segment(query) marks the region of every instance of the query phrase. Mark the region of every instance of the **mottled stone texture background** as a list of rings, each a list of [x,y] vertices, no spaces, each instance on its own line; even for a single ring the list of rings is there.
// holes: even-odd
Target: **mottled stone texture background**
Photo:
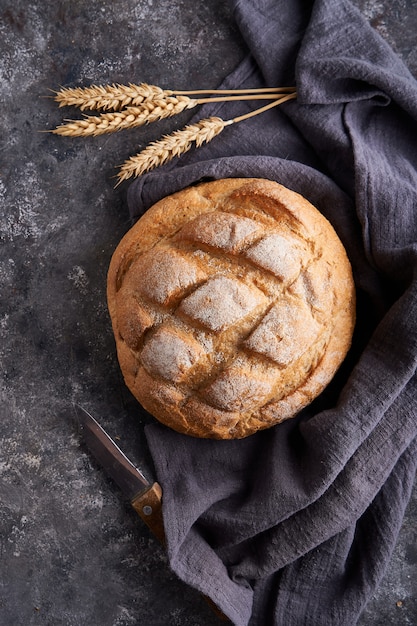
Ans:
[[[77,430],[71,420],[71,403],[77,402],[91,409],[137,463],[150,467],[142,432],[145,419],[125,387],[119,372],[105,299],[106,273],[112,252],[129,225],[126,203],[126,184],[114,189],[116,166],[151,140],[187,121],[190,114],[142,129],[91,139],[66,139],[43,132],[76,113],[59,110],[51,98],[51,88],[109,82],[148,82],[175,88],[216,87],[246,53],[225,1],[215,0],[0,0],[0,230],[0,352],[1,356],[0,447],[0,626],[130,626],[214,626],[220,623],[196,592],[184,586],[170,571],[162,548],[157,544],[115,486],[103,474],[80,445]],[[417,495],[413,497],[386,579],[362,618],[361,626],[417,624],[416,576],[417,568]],[[359,8],[417,76],[417,3],[412,0],[355,0]]]

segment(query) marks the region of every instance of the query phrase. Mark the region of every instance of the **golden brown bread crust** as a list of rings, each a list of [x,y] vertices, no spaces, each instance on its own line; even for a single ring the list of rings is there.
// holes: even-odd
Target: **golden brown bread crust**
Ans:
[[[330,382],[350,347],[355,320],[355,293],[350,264],[343,247],[332,226],[306,199],[275,182],[262,179],[224,179],[188,188],[163,199],[149,209],[124,237],[113,255],[108,274],[108,304],[114,332],[120,366],[128,387],[144,408],[159,420],[177,431],[199,437],[225,439],[245,437],[293,416],[314,399]]]

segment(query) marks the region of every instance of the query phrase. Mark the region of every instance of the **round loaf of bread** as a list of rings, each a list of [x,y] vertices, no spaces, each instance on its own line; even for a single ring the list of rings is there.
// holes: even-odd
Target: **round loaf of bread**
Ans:
[[[164,198],[148,210],[122,239],[112,258],[108,275],[108,302],[121,370],[128,387],[143,407],[157,419],[177,431],[198,437],[223,439],[242,438],[292,417],[313,400],[330,382],[350,347],[355,319],[355,293],[351,267],[344,248],[328,220],[301,195],[269,180],[233,178],[198,184]]]

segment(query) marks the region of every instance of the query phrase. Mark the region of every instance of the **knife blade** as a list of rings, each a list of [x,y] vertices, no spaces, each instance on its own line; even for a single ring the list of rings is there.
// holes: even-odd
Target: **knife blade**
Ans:
[[[165,545],[165,537],[162,513],[162,489],[158,482],[151,483],[144,475],[127,457],[115,442],[90,413],[82,407],[75,404],[74,408],[85,444],[97,461],[118,486],[130,502],[132,506],[151,531],[161,543]]]

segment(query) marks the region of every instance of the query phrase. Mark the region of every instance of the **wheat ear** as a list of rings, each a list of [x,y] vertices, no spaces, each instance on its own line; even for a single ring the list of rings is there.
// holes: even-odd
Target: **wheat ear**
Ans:
[[[141,104],[145,101],[164,97],[171,94],[166,94],[164,90],[160,87],[143,83],[136,85],[130,83],[127,85],[118,84],[104,85],[93,85],[83,88],[63,88],[55,92],[55,101],[58,102],[60,107],[67,106],[76,106],[83,110],[87,109],[94,110],[102,109],[103,110],[118,110],[127,106],[135,106]]]
[[[118,184],[134,176],[137,177],[155,168],[164,164],[170,160],[181,155],[191,149],[194,142],[197,147],[210,141],[216,136],[221,133],[226,126],[243,121],[296,97],[296,92],[292,92],[273,101],[266,105],[248,113],[225,121],[218,117],[213,117],[201,120],[194,124],[188,125],[184,129],[175,131],[171,135],[166,135],[160,140],[151,143],[138,154],[129,158],[120,168],[118,175]]]
[[[99,116],[86,116],[80,120],[72,120],[65,124],[59,126],[50,132],[58,135],[74,137],[87,136],[96,136],[129,128],[139,127],[152,122],[176,115],[187,109],[191,108],[197,105],[199,101],[184,97],[170,97],[166,98],[147,101],[137,107],[128,107],[120,111],[104,113]]]
[[[137,155],[129,158],[121,167],[118,174],[119,184],[123,181],[133,176],[137,177],[148,171],[162,165],[170,160],[183,154],[191,148],[194,142],[197,147],[210,141],[221,132],[228,123],[217,117],[211,117],[200,121],[194,124],[187,125],[183,129],[175,131],[169,135],[165,135],[162,139],[151,143]]]
[[[254,89],[225,89],[186,91],[163,89],[157,86],[144,83],[138,85],[130,83],[127,85],[119,84],[103,85],[94,85],[83,88],[63,88],[55,92],[55,98],[60,107],[67,106],[76,106],[83,110],[87,109],[94,110],[119,110],[128,106],[136,106],[150,100],[163,98],[172,96],[217,95],[272,94],[282,94],[294,91],[295,87],[286,87]]]

